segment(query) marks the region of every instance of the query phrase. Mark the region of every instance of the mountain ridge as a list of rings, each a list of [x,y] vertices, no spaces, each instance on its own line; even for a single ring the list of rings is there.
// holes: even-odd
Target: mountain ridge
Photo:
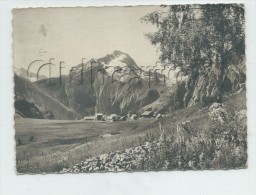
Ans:
[[[145,111],[152,111],[160,113],[167,113],[187,106],[191,106],[199,103],[205,105],[215,101],[217,97],[216,90],[216,76],[218,72],[215,66],[203,74],[199,74],[197,79],[192,82],[191,79],[186,79],[171,86],[167,86],[164,80],[164,76],[159,73],[152,74],[140,69],[134,60],[126,53],[117,50],[112,53],[98,59],[92,59],[83,64],[79,64],[73,67],[68,76],[63,76],[61,84],[59,78],[51,78],[53,85],[49,85],[49,79],[43,79],[39,82],[30,82],[26,79],[27,86],[37,94],[41,94],[41,99],[34,95],[29,90],[25,88],[27,98],[31,98],[36,105],[52,110],[53,114],[56,119],[73,119],[95,114],[96,111],[105,114],[114,114],[124,115],[130,113],[134,113],[139,114]],[[230,93],[235,90],[239,90],[239,86],[245,82],[245,68],[241,65],[237,66],[236,71],[226,70],[226,76],[224,79],[224,84],[223,93]],[[52,103],[50,107],[47,102],[42,99],[46,99]],[[15,92],[20,90],[15,88]],[[63,112],[61,115],[59,111]],[[65,112],[70,114],[63,114]]]

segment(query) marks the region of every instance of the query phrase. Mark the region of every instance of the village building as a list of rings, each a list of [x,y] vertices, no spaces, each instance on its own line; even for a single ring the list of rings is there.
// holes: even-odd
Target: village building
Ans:
[[[95,120],[95,116],[86,116],[85,115],[84,120],[89,121],[94,121]]]
[[[118,115],[116,114],[111,114],[108,118],[109,120],[116,121],[118,120]]]
[[[95,115],[95,119],[93,120],[98,121],[103,121],[104,119],[104,115],[101,113],[96,113]]]
[[[144,118],[149,118],[153,117],[154,113],[153,111],[146,111],[144,112],[140,115]]]
[[[129,120],[137,120],[138,118],[139,117],[135,114],[133,114],[131,115]]]
[[[120,121],[124,121],[127,120],[127,116],[121,116],[120,119]]]
[[[155,118],[156,120],[162,117],[163,116],[159,113],[160,114],[157,114]]]

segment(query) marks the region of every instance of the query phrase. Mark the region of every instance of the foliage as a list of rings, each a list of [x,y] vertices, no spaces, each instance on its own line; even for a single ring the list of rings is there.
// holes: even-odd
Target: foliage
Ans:
[[[217,74],[220,79],[223,75],[225,70],[229,65],[244,59],[245,53],[245,45],[244,41],[245,37],[244,28],[244,9],[242,5],[238,4],[206,4],[204,5],[180,5],[162,6],[162,11],[160,12],[155,11],[141,18],[142,22],[150,23],[156,26],[158,30],[153,33],[147,33],[146,37],[150,40],[153,45],[158,46],[161,53],[160,60],[163,64],[167,64],[182,71],[184,75],[189,75],[192,80],[195,80],[199,74],[206,71],[210,71],[213,66],[220,70]],[[221,87],[222,83],[218,83],[219,88]],[[222,82],[222,79],[218,80]]]
[[[187,139],[178,139],[178,137],[174,132],[168,139],[164,140],[160,148],[155,153],[154,157],[147,162],[143,162],[143,166],[145,170],[187,170],[224,169],[235,169],[247,167],[247,142],[246,127],[243,127],[234,117],[230,116],[230,118],[234,118],[229,122],[224,124],[218,123],[210,123],[209,130],[201,129],[197,129],[195,135],[191,136]],[[185,138],[187,135],[180,135]]]

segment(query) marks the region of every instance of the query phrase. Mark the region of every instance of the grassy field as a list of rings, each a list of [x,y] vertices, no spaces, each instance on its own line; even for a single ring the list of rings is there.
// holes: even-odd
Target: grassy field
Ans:
[[[175,140],[177,138],[176,131],[177,124],[189,120],[193,128],[198,135],[203,134],[214,135],[213,128],[209,118],[209,111],[208,107],[195,106],[175,111],[168,116],[157,121],[153,119],[147,119],[132,121],[113,122],[113,123],[102,122],[51,120],[26,119],[20,118],[15,120],[16,138],[17,143],[16,149],[16,164],[18,173],[51,173],[60,171],[64,167],[70,166],[78,163],[90,157],[96,156],[104,153],[111,152],[141,145],[147,141],[151,141],[159,138],[160,133],[159,126],[160,122],[167,136],[171,137]],[[246,108],[246,102],[245,93],[241,94],[235,95],[224,102],[228,113],[233,116],[236,112]],[[29,141],[31,136],[35,137],[33,141]],[[226,131],[227,127],[223,127],[221,131]],[[18,144],[18,138],[23,144]]]
[[[112,123],[104,122],[82,121],[50,120],[29,119],[21,118],[15,119],[16,139],[16,159],[18,172],[28,171],[31,172],[51,172],[56,169],[55,162],[63,161],[73,163],[82,159],[97,155],[102,153],[133,146],[138,145],[138,135],[142,134],[146,131],[151,130],[154,126],[154,120],[150,119],[131,121],[114,122]],[[41,167],[41,161],[46,161],[44,167]],[[35,137],[33,141],[29,141],[31,136]],[[23,143],[18,145],[18,138]],[[79,157],[73,157],[74,154]],[[34,165],[35,162],[36,168]]]

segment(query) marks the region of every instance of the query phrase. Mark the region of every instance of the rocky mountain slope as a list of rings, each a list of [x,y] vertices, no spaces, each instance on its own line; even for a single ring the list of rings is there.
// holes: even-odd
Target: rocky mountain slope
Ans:
[[[183,101],[185,106],[190,106],[194,105],[198,103],[206,104],[206,105],[216,101],[218,96],[228,94],[240,90],[244,90],[245,88],[246,74],[245,61],[240,62],[235,62],[226,69],[225,70],[223,75],[221,76],[219,68],[215,65],[211,67],[206,68],[203,71],[199,72],[197,78],[194,80],[191,78],[185,81],[185,88],[186,92],[184,96]],[[219,92],[218,85],[221,86],[221,95]]]
[[[72,110],[39,88],[36,83],[32,83],[29,81],[15,74],[14,77],[15,89],[14,87],[15,97],[15,106],[16,112],[20,113],[24,113],[20,115],[26,117],[31,118],[35,118],[66,119],[70,118],[71,119],[75,119],[76,115]],[[36,111],[36,114],[33,112]]]
[[[36,81],[37,81],[37,73],[33,72],[30,69],[29,73],[26,72],[28,71],[23,68],[20,68],[14,67],[14,70],[15,74],[21,77],[26,78],[33,82]],[[39,80],[43,79],[47,79],[47,77],[45,75],[39,74],[38,77]]]
[[[56,119],[69,119],[82,118],[88,115],[92,115],[96,112],[106,114],[116,113],[114,114],[141,113],[147,110],[151,110],[163,113],[198,104],[206,105],[216,101],[218,95],[217,84],[221,81],[223,95],[233,92],[245,87],[245,63],[235,64],[227,69],[222,77],[219,76],[218,67],[213,66],[198,73],[196,78],[188,78],[170,86],[166,85],[163,75],[156,73],[153,74],[140,69],[134,60],[127,54],[120,51],[114,51],[113,53],[98,59],[92,59],[85,63],[73,67],[68,76],[62,76],[60,84],[60,78],[51,78],[52,85],[49,83],[49,79],[42,79],[39,84],[37,81],[32,83],[25,79],[15,74],[15,93],[22,94],[36,105],[44,109],[49,109],[53,114]]]
[[[166,87],[163,81],[163,76],[159,74],[154,74],[150,76],[151,82],[149,85],[148,73],[140,69],[135,62],[129,55],[119,51],[114,51],[113,53],[102,58],[98,59],[92,59],[84,64],[80,64],[72,68],[69,75],[66,77],[62,77],[61,85],[59,82],[59,78],[53,78],[51,82],[56,84],[52,85],[49,85],[49,81],[46,79],[36,84],[39,88],[75,112],[80,118],[87,115],[91,115],[97,112],[108,114],[114,113],[119,114],[136,113],[144,111],[144,107],[156,101],[163,93],[165,95]],[[164,105],[160,109],[166,109]],[[169,101],[168,97],[165,101]],[[169,106],[169,103],[164,104]]]

